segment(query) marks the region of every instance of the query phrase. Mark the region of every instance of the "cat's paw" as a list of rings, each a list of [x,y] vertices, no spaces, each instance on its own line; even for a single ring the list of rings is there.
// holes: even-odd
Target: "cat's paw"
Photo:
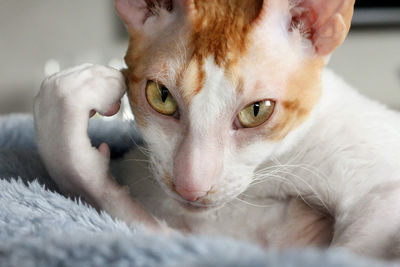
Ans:
[[[35,100],[35,110],[47,112],[49,109],[53,110],[55,106],[63,109],[62,112],[72,113],[77,111],[88,112],[91,110],[95,110],[103,114],[111,115],[113,114],[106,114],[115,109],[115,103],[119,102],[126,88],[125,79],[121,72],[115,69],[99,65],[84,64],[77,67],[65,70],[49,77],[45,79],[42,83],[40,91]],[[37,106],[41,109],[36,109]]]
[[[103,146],[98,150],[92,147],[87,134],[89,116],[95,111],[107,115],[112,115],[119,111],[119,102],[126,89],[124,76],[116,69],[96,65],[86,64],[63,71],[47,78],[43,82],[39,93],[35,99],[34,110],[36,137],[39,152],[49,173],[62,191],[74,195],[89,195],[101,191],[107,181],[109,160],[108,147]]]

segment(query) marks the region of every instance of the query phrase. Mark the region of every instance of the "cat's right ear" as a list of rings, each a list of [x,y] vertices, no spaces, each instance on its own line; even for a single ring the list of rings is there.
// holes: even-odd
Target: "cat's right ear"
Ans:
[[[297,25],[305,31],[307,36],[313,44],[316,52],[319,56],[328,56],[343,42],[349,30],[353,13],[355,0],[293,0],[294,5],[291,10],[292,20],[292,25]]]

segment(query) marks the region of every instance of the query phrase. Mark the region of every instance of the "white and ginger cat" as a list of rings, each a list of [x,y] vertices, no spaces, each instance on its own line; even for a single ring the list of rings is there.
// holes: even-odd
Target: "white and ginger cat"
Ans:
[[[332,73],[324,69],[332,52],[341,44],[348,32],[353,12],[354,0],[246,0],[116,0],[115,5],[130,34],[130,45],[125,59],[128,67],[123,73],[106,67],[85,65],[64,71],[48,78],[44,81],[35,103],[35,117],[38,147],[49,173],[65,193],[81,196],[98,208],[132,224],[141,224],[167,232],[173,229],[191,233],[220,234],[278,247],[314,245],[329,245],[346,248],[364,255],[389,258],[400,255],[400,115],[360,95]],[[118,102],[126,90],[139,128],[146,143],[155,183],[139,174],[132,161],[124,160],[112,164],[113,174],[130,186],[132,197],[126,189],[115,182],[110,173],[108,145],[104,144],[98,149],[91,147],[87,134],[89,115],[94,110],[106,115],[115,114],[119,108]]]

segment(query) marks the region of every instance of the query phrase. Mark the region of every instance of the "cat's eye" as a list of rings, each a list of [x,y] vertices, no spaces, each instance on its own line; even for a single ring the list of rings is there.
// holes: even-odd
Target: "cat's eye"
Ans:
[[[268,120],[271,116],[274,110],[275,106],[275,102],[271,100],[263,100],[265,101],[261,101],[253,103],[242,109],[238,115],[238,119],[241,125],[245,128],[253,128],[259,126]]]
[[[153,109],[162,114],[169,116],[171,116],[175,114],[178,108],[178,106],[176,102],[166,87],[160,84],[153,81],[148,81],[146,89],[146,97],[148,102]]]

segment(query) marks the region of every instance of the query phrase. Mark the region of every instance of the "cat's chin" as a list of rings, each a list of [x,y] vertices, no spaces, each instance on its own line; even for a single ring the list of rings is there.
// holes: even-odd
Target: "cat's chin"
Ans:
[[[187,211],[193,213],[199,213],[210,212],[222,208],[224,204],[216,205],[196,205],[196,203],[190,204],[192,203],[187,203],[179,202],[182,207]]]

